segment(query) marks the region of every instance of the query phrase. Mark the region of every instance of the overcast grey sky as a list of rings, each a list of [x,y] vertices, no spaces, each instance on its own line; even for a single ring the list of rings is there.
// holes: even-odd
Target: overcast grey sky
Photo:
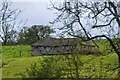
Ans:
[[[28,20],[26,24],[26,26],[30,27],[30,26],[34,25],[38,25],[36,24],[41,25],[49,25],[50,23],[49,22],[54,20],[57,16],[53,13],[55,13],[55,10],[51,10],[47,9],[50,7],[50,2],[13,2],[11,6],[13,9],[18,9],[22,10],[22,12],[19,16],[18,20],[20,21],[21,19],[24,23],[27,18]],[[59,36],[61,31],[60,30],[59,32],[57,28],[57,33],[56,32],[55,36]],[[58,24],[57,26],[54,26],[52,27],[56,29],[57,27],[58,29]],[[95,32],[96,35],[96,31],[92,31]],[[60,27],[62,25],[61,23]]]
[[[25,22],[27,18],[28,20],[25,26],[30,27],[33,25],[49,25],[57,31],[54,35],[53,33],[53,36],[59,36],[61,32],[61,31],[58,30],[58,25],[51,25],[49,22],[53,21],[58,16],[54,14],[57,12],[54,10],[47,9],[50,8],[50,2],[13,2],[11,6],[12,9],[17,9],[22,10],[22,12],[19,16],[17,20],[18,20],[18,22],[22,20],[24,22]],[[61,23],[60,27],[62,25]]]
[[[54,12],[55,14],[55,12],[51,10],[48,9],[50,3],[48,2],[14,2],[14,4],[13,2],[11,6],[13,7],[13,8],[22,10],[22,12],[19,16],[19,21],[20,19],[24,20],[28,19],[27,24],[26,22],[26,26],[31,26],[35,24],[39,24],[48,25],[50,21],[54,20],[55,18]]]
[[[56,12],[53,10],[46,9],[51,6],[49,6],[50,4],[50,0],[43,0],[45,1],[41,0],[12,0],[13,2],[14,3],[10,6],[15,9],[19,9],[23,11],[20,15],[18,20],[23,20],[23,23],[27,18],[28,20],[26,24],[26,26],[31,27],[29,26],[36,25],[38,24],[39,25],[49,25],[49,22],[54,20],[56,17],[54,13]],[[99,33],[98,29],[97,31],[95,30],[90,31],[92,32],[90,33],[95,34]],[[58,34],[61,32],[57,31],[57,35]],[[57,26],[54,26],[54,28],[57,28]],[[56,1],[58,2],[61,0]],[[56,0],[51,0],[54,1]],[[62,3],[62,0],[61,1]]]

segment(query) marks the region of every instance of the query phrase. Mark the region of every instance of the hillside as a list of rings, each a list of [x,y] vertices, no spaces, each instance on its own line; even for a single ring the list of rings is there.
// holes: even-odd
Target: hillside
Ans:
[[[52,57],[54,59],[58,58],[59,60],[60,58],[59,62],[55,63],[57,66],[61,65],[66,69],[63,69],[63,72],[67,73],[68,71],[69,73],[69,67],[67,60],[66,55],[60,55],[54,56],[56,55],[50,56],[40,56],[34,57],[30,56],[30,51],[31,47],[27,45],[23,46],[24,45],[19,45],[15,46],[3,46],[3,56],[2,61],[3,59],[2,73],[2,77],[5,78],[22,78],[24,74],[25,76],[26,74],[26,69],[31,67],[30,66],[30,65],[35,63],[35,61],[38,65],[41,64],[41,66],[44,62],[42,61],[46,58],[50,59],[48,58]],[[75,67],[73,63],[72,64],[73,56],[77,59],[79,65],[79,74],[81,78],[83,78],[90,77],[92,74],[92,78],[116,78],[117,72],[117,68],[115,71],[114,69],[118,64],[117,57],[115,53],[111,53],[107,55],[79,55],[81,54],[71,55],[67,55],[67,57],[71,58],[71,62],[72,66],[71,66],[73,69],[73,74],[75,70]],[[72,75],[75,77],[75,74]],[[24,77],[28,77],[30,76],[26,76]],[[66,73],[65,75],[63,76],[67,75]]]

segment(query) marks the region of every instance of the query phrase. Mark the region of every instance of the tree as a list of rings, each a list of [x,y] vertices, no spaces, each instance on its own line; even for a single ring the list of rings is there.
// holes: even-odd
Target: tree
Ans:
[[[18,44],[25,44],[29,42],[26,40],[27,29],[29,29],[27,27],[23,27],[18,34],[18,39],[17,40]]]
[[[77,1],[79,0],[71,1],[67,1],[65,0],[62,5],[57,6],[54,4],[52,4],[52,8],[53,8],[58,11],[58,17],[51,23],[61,22],[65,25],[61,28],[62,30],[66,29],[66,32],[70,35],[76,37],[78,37],[85,41],[91,40],[95,43],[94,39],[99,38],[105,38],[109,43],[109,45],[113,48],[109,48],[111,52],[113,49],[114,51],[118,56],[119,66],[116,68],[120,68],[120,30],[120,14],[119,12],[120,8],[119,6],[120,4],[117,4],[117,2],[113,2],[109,0],[110,1],[102,2],[93,2],[91,1],[87,2]],[[76,34],[77,31],[84,32],[84,36],[87,38],[83,38],[77,34]],[[92,30],[94,30],[101,31],[97,34],[94,34],[93,36]],[[119,69],[118,77],[120,77],[120,71]],[[77,25],[77,29],[76,31],[76,27]],[[107,42],[106,44],[108,44]]]
[[[16,23],[16,21],[18,17],[21,12],[21,10],[15,9],[11,9],[10,7],[12,3],[10,1],[4,0],[6,1],[2,1],[0,5],[1,5],[0,8],[0,15],[1,13],[0,18],[0,22],[1,28],[0,37],[3,42],[4,45],[14,43],[12,42],[16,42],[17,32],[16,27],[20,27],[21,22],[22,23],[21,21],[18,26]]]
[[[50,37],[51,37],[51,33],[52,33],[56,32],[51,28],[49,26],[39,25],[33,25],[33,26],[27,29],[28,28],[25,28],[22,30],[21,31],[19,34],[19,41],[18,39],[19,43],[23,43],[24,45],[24,43],[31,44],[41,39],[41,38]]]

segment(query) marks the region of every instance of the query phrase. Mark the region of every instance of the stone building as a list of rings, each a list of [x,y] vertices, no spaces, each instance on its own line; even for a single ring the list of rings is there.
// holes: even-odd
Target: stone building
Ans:
[[[75,53],[76,49],[76,47],[79,43],[80,46],[78,47],[80,52],[83,53],[85,50],[86,48],[89,54],[90,53],[89,49],[90,50],[94,49],[95,45],[93,45],[93,43],[91,41],[87,42],[80,42],[82,41],[78,38],[45,38],[43,39],[42,39],[33,44],[32,44],[31,48],[32,46],[31,54],[34,56],[45,55],[60,54],[68,54]]]

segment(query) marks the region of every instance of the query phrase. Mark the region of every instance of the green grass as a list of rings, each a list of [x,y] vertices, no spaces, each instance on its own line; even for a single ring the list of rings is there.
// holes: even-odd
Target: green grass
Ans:
[[[25,45],[15,45],[13,46],[3,46],[2,49],[2,58],[13,58],[22,57],[26,57],[30,56],[30,54],[31,46]]]
[[[2,74],[3,78],[21,78],[22,77],[22,73],[24,73],[24,72],[29,65],[32,64],[34,63],[32,62],[34,62],[40,57],[24,57],[22,58],[15,58],[11,59],[10,60],[8,64],[3,66],[2,72],[4,72]],[[7,61],[10,59],[7,60],[6,58],[6,62]]]
[[[26,74],[26,68],[35,62],[39,60],[42,61],[44,58],[49,57],[56,57],[58,56],[40,56],[34,57],[30,56],[30,53],[31,47],[27,45],[23,46],[25,45],[17,45],[15,46],[3,46],[2,51],[3,49],[2,54],[2,65],[3,63],[2,72],[2,77],[5,78],[21,78],[23,74]],[[79,60],[83,63],[83,65],[79,67],[80,77],[85,78],[87,76],[93,75],[92,76],[92,78],[116,78],[117,72],[117,70],[115,70],[113,71],[114,68],[117,67],[118,63],[117,56],[115,53],[112,53],[108,55],[98,55],[100,56],[96,55],[77,55],[79,56]],[[68,61],[65,59],[61,61],[60,60],[59,65],[65,66],[67,65],[63,65]],[[59,57],[64,58],[66,57],[64,55],[60,55]],[[73,71],[74,69],[74,65],[72,65],[73,67]],[[68,68],[69,68],[69,66],[65,67]],[[38,62],[41,63],[43,62]],[[21,56],[20,54],[21,52]],[[1,71],[1,67],[0,69]]]
[[[92,78],[97,78],[95,77],[102,78],[115,78],[117,74],[117,70],[115,71],[112,70],[118,65],[118,63],[117,56],[114,54],[108,54],[110,55],[102,56],[97,56],[95,59],[94,57],[96,57],[91,55],[86,57],[87,56],[84,56],[83,61],[84,63],[84,61],[88,61],[90,62],[86,63],[83,65],[81,73],[84,73],[80,75],[84,76],[82,77],[89,75],[90,74],[94,74]],[[90,58],[92,58],[93,57],[93,60],[90,60]]]
[[[88,77],[93,78],[117,78],[117,75],[118,71],[113,69],[118,66],[118,62],[117,57],[115,54],[108,54],[110,55],[103,56],[87,55],[76,55],[77,58],[78,56],[77,63],[79,66],[79,77],[82,78],[90,78]],[[71,64],[70,65],[72,66],[68,66],[68,62],[65,56],[63,55],[59,55],[61,56],[50,56],[48,57],[47,55],[47,58],[51,58],[50,57],[54,58],[53,60],[57,59],[58,57],[58,61],[53,61],[53,62],[52,66],[54,63],[56,67],[60,67],[62,66],[63,68],[64,78],[66,77],[67,79],[68,74],[70,70],[69,70],[71,67],[72,71],[71,69],[73,77],[75,77],[75,67],[72,57],[74,55],[68,55],[68,57],[72,59],[70,59]],[[46,64],[50,64],[46,62],[47,63],[45,63],[40,60],[38,60],[42,63],[37,63],[37,65]],[[39,58],[46,58],[46,56],[42,57]],[[38,68],[41,66],[37,67]],[[39,69],[38,71],[40,71]],[[29,77],[31,77],[30,75]],[[80,61],[82,62],[79,62]],[[48,68],[49,70],[49,67]],[[90,77],[91,76],[93,77]]]
[[[34,58],[30,57],[30,53],[31,47],[27,45],[15,45],[13,46],[3,46],[2,49],[2,67],[3,65],[2,72],[2,77],[5,78],[11,78],[20,77],[21,76],[21,72],[25,71],[26,67],[31,64],[35,61],[36,61],[37,58]]]

